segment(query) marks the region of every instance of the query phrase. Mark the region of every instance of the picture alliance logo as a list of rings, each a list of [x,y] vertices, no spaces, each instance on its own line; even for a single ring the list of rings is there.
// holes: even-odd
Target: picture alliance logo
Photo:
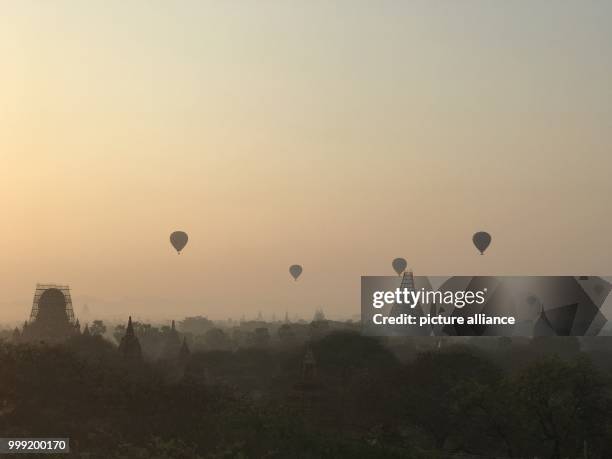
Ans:
[[[372,296],[372,306],[377,309],[382,308],[387,305],[405,305],[411,308],[415,308],[417,304],[428,305],[434,304],[439,305],[452,305],[457,308],[461,308],[475,304],[480,305],[484,303],[486,298],[487,289],[472,291],[435,291],[427,290],[423,288],[419,290],[396,288],[398,289],[387,291],[375,291]]]

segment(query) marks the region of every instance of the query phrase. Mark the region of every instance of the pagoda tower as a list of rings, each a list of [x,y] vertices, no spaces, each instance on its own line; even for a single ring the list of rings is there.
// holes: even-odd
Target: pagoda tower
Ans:
[[[165,340],[163,350],[163,355],[167,358],[171,359],[175,358],[179,355],[181,346],[181,342],[179,334],[176,328],[175,322],[176,321],[172,320],[170,329],[165,336]]]
[[[122,339],[119,345],[119,351],[123,356],[125,358],[129,360],[142,360],[142,352],[140,344],[138,339],[134,331],[131,316],[129,316],[128,324],[126,328],[126,332]]]

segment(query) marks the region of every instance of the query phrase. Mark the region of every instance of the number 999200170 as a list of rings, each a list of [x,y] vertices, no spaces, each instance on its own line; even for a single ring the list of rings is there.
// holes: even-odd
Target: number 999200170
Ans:
[[[0,454],[14,454],[25,453],[29,454],[38,453],[69,453],[69,438],[0,438]]]

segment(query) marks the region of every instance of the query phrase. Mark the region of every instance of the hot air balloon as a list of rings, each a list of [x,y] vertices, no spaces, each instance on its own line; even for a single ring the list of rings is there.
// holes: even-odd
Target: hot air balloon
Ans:
[[[188,241],[188,236],[185,232],[181,231],[174,231],[170,236],[170,241],[175,250],[180,254],[181,250],[185,247]]]
[[[289,271],[291,275],[294,279],[296,281],[301,274],[303,270],[301,265],[299,265],[295,264],[295,265],[290,266]]]
[[[398,275],[399,276],[400,275],[406,270],[407,266],[407,261],[403,258],[395,258],[392,262],[392,266],[395,271]]]
[[[479,251],[482,256],[485,250],[487,249],[491,242],[491,236],[488,232],[481,231],[474,234],[472,239],[474,244]]]

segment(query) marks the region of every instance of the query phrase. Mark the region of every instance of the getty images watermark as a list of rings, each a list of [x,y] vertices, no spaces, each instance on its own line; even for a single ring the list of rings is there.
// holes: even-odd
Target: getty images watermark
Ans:
[[[368,335],[391,336],[574,336],[598,335],[606,322],[602,308],[612,288],[609,278],[593,276],[543,276],[521,277],[470,276],[436,277],[417,276],[407,273],[403,277],[391,276],[362,276],[361,305],[363,333]]]
[[[475,314],[467,318],[460,316],[444,315],[440,313],[434,314],[413,314],[417,306],[423,306],[431,308],[436,306],[460,308],[472,305],[481,305],[485,303],[487,288],[477,291],[448,291],[444,292],[421,289],[417,291],[406,288],[397,288],[393,291],[375,291],[372,295],[372,307],[380,310],[386,306],[391,306],[391,310],[386,313],[379,312],[372,315],[372,322],[377,325],[415,325],[424,326],[428,325],[477,324],[491,324],[514,325],[516,319],[512,316],[506,317],[488,317],[484,314]],[[410,312],[402,312],[409,308]]]

